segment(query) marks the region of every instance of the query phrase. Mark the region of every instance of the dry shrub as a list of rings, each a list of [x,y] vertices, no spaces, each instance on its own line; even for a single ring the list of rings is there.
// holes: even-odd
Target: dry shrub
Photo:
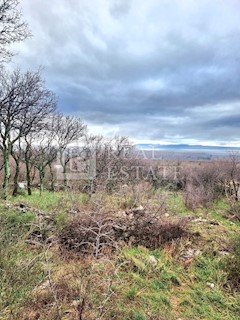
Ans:
[[[59,235],[60,248],[64,251],[74,252],[83,256],[90,254],[97,258],[101,254],[106,254],[116,248],[118,243],[122,243],[129,244],[133,246],[138,246],[140,245],[153,250],[162,246],[167,243],[174,241],[187,235],[186,227],[187,223],[187,219],[181,218],[168,218],[150,214],[142,208],[137,208],[126,211],[121,217],[118,217],[113,214],[104,215],[100,214],[92,216],[85,214],[79,215],[73,219],[73,221],[64,228]]]
[[[232,247],[233,251],[233,255],[228,256],[225,261],[224,266],[224,268],[227,274],[227,284],[232,291],[240,292],[240,236],[237,236],[237,238],[233,240],[233,244]]]
[[[211,190],[206,189],[205,187],[200,185],[196,186],[192,184],[187,184],[185,191],[185,195],[184,199],[185,205],[189,210],[195,211],[197,208],[202,207],[206,208],[210,207],[213,202],[215,198],[214,195]]]
[[[219,186],[219,180],[221,177],[221,172],[220,167],[212,163],[210,164],[206,164],[199,167],[196,167],[192,170],[187,171],[186,175],[185,194],[184,198],[186,207],[191,210],[195,210],[200,207],[206,207],[204,208],[210,207],[215,200],[222,196],[223,191]]]
[[[90,257],[88,259],[80,260],[62,265],[60,269],[51,269],[51,286],[48,281],[35,289],[24,310],[21,310],[21,315],[24,314],[23,319],[27,320],[44,319],[70,319],[74,320],[79,319],[104,319],[105,312],[111,310],[113,303],[112,299],[113,293],[112,286],[119,279],[116,275],[118,271],[115,261],[104,259],[95,260]],[[41,317],[35,318],[36,315],[41,315]]]
[[[240,203],[235,201],[228,201],[228,203],[230,207],[225,217],[226,218],[232,221],[236,221],[236,222],[240,221]]]
[[[63,229],[59,235],[60,247],[69,251],[73,251],[82,255],[94,255],[96,258],[102,252],[104,248],[110,247],[114,247],[114,241],[113,237],[114,235],[112,225],[113,227],[113,222],[111,217],[109,215],[97,214],[92,215],[84,213],[77,216],[67,225]]]
[[[146,202],[146,199],[150,201],[153,195],[153,191],[151,185],[147,182],[140,182],[137,184],[128,185],[126,184],[121,186],[120,190],[119,190],[118,194],[120,197],[120,205],[121,209],[125,209],[137,207],[140,203],[142,203]]]

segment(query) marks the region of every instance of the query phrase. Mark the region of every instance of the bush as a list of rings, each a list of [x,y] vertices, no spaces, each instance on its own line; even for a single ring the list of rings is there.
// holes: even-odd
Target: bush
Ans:
[[[227,284],[233,292],[234,291],[240,291],[240,236],[237,237],[237,238],[233,240],[233,255],[226,258],[224,265],[224,269],[227,273]]]
[[[218,184],[219,178],[221,173],[218,167],[214,164],[206,164],[202,166],[194,168],[195,169],[185,172],[186,177],[185,192],[185,204],[187,208],[193,211],[200,207],[204,207],[207,208],[211,206],[213,202],[221,197],[224,191],[219,187],[219,182]]]
[[[228,212],[229,216],[229,218],[237,221],[240,221],[240,203],[235,201],[230,201],[232,202],[228,202],[230,206],[230,208]]]

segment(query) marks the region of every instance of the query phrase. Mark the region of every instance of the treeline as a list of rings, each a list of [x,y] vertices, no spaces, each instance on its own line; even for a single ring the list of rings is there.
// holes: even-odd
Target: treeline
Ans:
[[[28,194],[31,195],[31,188],[35,171],[38,171],[40,191],[44,189],[44,180],[47,168],[52,176],[52,189],[54,189],[54,163],[61,167],[64,188],[66,188],[68,179],[67,168],[73,159],[81,159],[85,164],[89,160],[98,158],[97,164],[94,168],[94,178],[98,177],[103,171],[107,172],[106,159],[109,155],[110,150],[114,150],[115,154],[119,157],[128,142],[126,138],[119,138],[107,139],[101,136],[92,136],[88,134],[86,125],[77,117],[65,116],[57,112],[57,100],[55,94],[47,88],[41,76],[40,70],[23,72],[19,69],[9,72],[5,65],[9,62],[14,54],[9,48],[11,44],[22,41],[31,36],[27,23],[23,20],[18,0],[0,0],[0,120],[0,141],[1,161],[0,166],[3,182],[1,196],[5,200],[9,193],[10,178],[13,177],[13,195],[17,195],[20,170],[20,165],[24,163]],[[91,189],[94,182],[89,183]],[[112,160],[116,164],[116,157]],[[88,181],[93,180],[86,176]],[[14,161],[14,166],[10,164]]]
[[[31,195],[31,186],[33,179],[32,175],[33,167],[38,171],[40,190],[42,193],[44,186],[44,179],[47,167],[52,175],[52,190],[54,190],[54,182],[56,178],[54,166],[57,165],[61,167],[61,176],[63,180],[63,187],[67,187],[68,176],[71,172],[67,171],[67,167],[75,165],[71,161],[75,159],[75,164],[80,161],[84,164],[92,165],[92,167],[94,177],[79,177],[78,173],[87,174],[88,171],[81,172],[80,168],[75,170],[73,179],[79,180],[80,179],[91,181],[100,177],[104,172],[108,175],[110,165],[116,170],[119,164],[123,165],[122,161],[126,154],[125,150],[130,144],[127,138],[121,137],[115,137],[111,139],[104,138],[103,136],[93,136],[88,133],[87,127],[80,118],[76,117],[66,116],[57,112],[57,102],[54,93],[47,89],[41,77],[40,72],[30,72],[22,73],[19,69],[10,73],[6,71],[1,73],[0,82],[0,91],[1,89],[0,102],[1,109],[0,118],[0,148],[2,152],[2,161],[3,179],[2,198],[6,199],[9,193],[9,186],[10,176],[14,174],[14,180],[13,195],[17,195],[20,169],[20,164],[24,162],[28,194]],[[14,159],[14,167],[10,165],[10,159]]]
[[[0,169],[3,182],[2,184],[1,197],[5,200],[10,192],[17,196],[20,181],[26,181],[28,194],[31,195],[33,184],[37,183],[41,192],[44,188],[44,182],[48,180],[48,189],[53,190],[60,187],[66,189],[72,187],[90,194],[100,187],[111,192],[118,190],[119,186],[125,185],[135,185],[142,181],[147,182],[152,188],[167,187],[170,191],[180,190],[184,192],[186,205],[193,209],[201,205],[206,206],[220,196],[225,195],[236,202],[240,199],[240,186],[239,159],[238,155],[232,155],[227,161],[217,161],[211,164],[193,165],[173,161],[166,164],[156,161],[152,161],[141,156],[141,152],[137,151],[127,137],[118,137],[108,138],[98,135],[93,136],[88,132],[86,124],[78,117],[65,116],[57,111],[57,99],[54,93],[47,88],[39,70],[23,72],[19,69],[12,71],[7,70],[6,65],[13,55],[9,48],[12,43],[22,41],[31,36],[26,22],[22,18],[18,0],[0,0],[0,144]],[[10,191],[10,181],[14,185]]]

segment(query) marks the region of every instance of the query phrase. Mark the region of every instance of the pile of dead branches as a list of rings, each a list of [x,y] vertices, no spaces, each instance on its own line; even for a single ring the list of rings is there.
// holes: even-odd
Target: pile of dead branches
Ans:
[[[59,242],[61,250],[66,251],[71,251],[81,255],[92,255],[97,258],[99,255],[116,249],[119,244],[122,243],[133,246],[138,246],[140,245],[153,250],[159,248],[165,244],[182,238],[187,235],[187,219],[164,217],[151,214],[143,209],[136,208],[126,212],[126,214],[120,217],[113,213],[104,214],[102,213],[94,214],[80,213],[74,217],[70,223],[63,228],[59,234]]]

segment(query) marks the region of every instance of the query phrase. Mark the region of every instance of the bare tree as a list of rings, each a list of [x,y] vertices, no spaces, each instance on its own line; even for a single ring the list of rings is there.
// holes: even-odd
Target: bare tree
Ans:
[[[131,156],[132,145],[127,137],[121,137],[105,138],[102,136],[98,136],[86,135],[85,140],[85,148],[95,159],[95,176],[88,179],[86,179],[84,189],[90,194],[96,191],[97,186],[98,187],[110,190],[115,186],[120,185],[127,176],[123,174],[122,169],[131,166],[132,162],[128,160],[130,160]]]
[[[28,29],[28,26],[26,22],[22,20],[22,14],[19,8],[19,0],[0,0],[0,62],[6,61],[13,55],[11,51],[9,51],[6,47],[13,43],[23,41],[31,35]]]
[[[67,186],[67,166],[69,162],[76,153],[71,152],[72,144],[80,143],[80,139],[83,137],[86,130],[86,125],[78,118],[69,116],[65,116],[61,114],[57,114],[53,119],[53,129],[55,133],[55,137],[58,150],[59,154],[59,160],[62,167],[63,172],[64,188],[68,187]]]
[[[235,201],[239,201],[240,199],[240,154],[232,152],[229,156],[229,158],[227,162],[227,166],[225,172],[225,179],[224,183],[225,187],[225,194],[229,200],[233,199]]]
[[[25,164],[26,170],[26,171],[27,191],[29,196],[32,195],[32,186],[31,188],[32,182],[33,178],[32,180],[31,174],[32,168],[35,168],[32,161],[31,160],[33,157],[33,147],[32,149],[34,139],[34,135],[31,133],[30,133],[24,137],[24,143],[23,160]]]
[[[222,168],[219,162],[215,161],[216,162],[207,162],[200,165],[192,165],[188,163],[186,167],[182,170],[186,180],[184,188],[184,199],[186,207],[191,210],[195,210],[200,207],[207,207],[211,206],[214,201],[222,197],[222,191],[219,187],[219,182],[222,176]]]
[[[28,135],[31,132],[38,132],[44,124],[48,115],[56,109],[56,100],[54,94],[46,88],[41,78],[39,71],[35,72],[31,72],[21,73],[19,69],[11,73],[5,71],[0,74],[0,106],[1,110],[0,117],[0,148],[3,153],[3,157],[4,177],[2,198],[6,200],[8,193],[8,189],[10,174],[11,174],[10,170],[9,159],[13,149],[13,145],[21,138]]]
[[[41,195],[44,190],[44,180],[45,176],[46,168],[50,166],[56,158],[57,154],[57,149],[54,143],[54,132],[51,130],[52,128],[48,126],[45,129],[38,133],[38,134],[35,138],[35,143],[31,145],[32,149],[32,157],[30,160],[38,171],[39,175],[39,181],[40,193]]]
[[[15,145],[15,146],[12,147],[11,154],[14,160],[15,164],[14,182],[13,191],[13,196],[17,196],[18,190],[18,182],[20,170],[20,164],[23,157],[23,151],[21,147],[21,139],[19,139]]]
[[[0,155],[0,172],[3,168],[3,155],[1,151]],[[0,149],[1,150],[1,147]]]

